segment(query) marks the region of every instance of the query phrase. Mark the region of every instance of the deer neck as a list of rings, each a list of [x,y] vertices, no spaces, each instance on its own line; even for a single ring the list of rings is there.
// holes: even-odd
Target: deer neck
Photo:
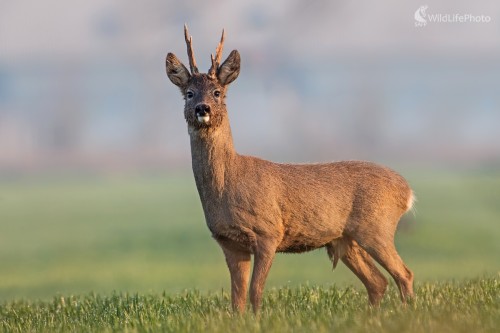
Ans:
[[[192,158],[192,166],[198,191],[203,202],[210,198],[215,199],[221,198],[224,191],[225,183],[230,173],[234,168],[237,155],[234,149],[231,131],[228,119],[226,117],[217,128],[199,129],[189,128]]]

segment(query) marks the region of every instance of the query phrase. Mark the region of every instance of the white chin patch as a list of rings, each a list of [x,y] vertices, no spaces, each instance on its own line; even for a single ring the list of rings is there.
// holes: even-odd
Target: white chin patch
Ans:
[[[197,119],[199,123],[206,124],[209,122],[210,118],[211,117],[207,114],[203,116],[197,116]]]

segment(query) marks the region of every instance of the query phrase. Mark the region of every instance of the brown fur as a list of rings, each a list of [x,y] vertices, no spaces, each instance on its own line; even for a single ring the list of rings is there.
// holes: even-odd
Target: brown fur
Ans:
[[[206,74],[189,73],[186,68],[173,54],[169,53],[166,62],[168,75],[171,81],[179,87],[186,100],[184,112],[191,141],[192,166],[207,225],[224,252],[231,277],[232,303],[234,309],[241,312],[245,309],[247,290],[250,273],[250,259],[254,255],[254,267],[250,285],[250,299],[255,312],[259,310],[265,281],[276,252],[302,252],[325,247],[334,267],[340,258],[366,286],[371,304],[378,305],[387,287],[387,280],[373,262],[372,257],[389,272],[398,285],[403,302],[413,295],[413,274],[405,265],[397,253],[394,244],[394,234],[400,217],[412,207],[413,193],[405,179],[391,169],[368,162],[350,161],[321,164],[279,164],[249,156],[240,155],[235,151],[225,103],[225,95],[228,85],[239,75],[240,59],[238,51],[232,51],[229,57],[217,70],[217,75],[213,77]],[[210,120],[206,123],[199,123],[195,108],[200,105],[209,105]]]

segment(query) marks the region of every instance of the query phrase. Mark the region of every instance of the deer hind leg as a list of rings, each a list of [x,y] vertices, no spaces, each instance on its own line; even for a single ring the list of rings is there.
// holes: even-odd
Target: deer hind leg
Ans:
[[[358,245],[354,240],[346,236],[341,239],[333,242],[327,245],[327,251],[335,267],[337,261],[340,257],[344,263],[362,282],[367,290],[370,304],[375,305],[379,305],[387,287],[388,281],[376,266],[369,254]]]
[[[394,245],[393,236],[388,239],[366,238],[362,238],[357,241],[382,267],[388,271],[395,281],[399,289],[402,302],[405,303],[408,299],[413,298],[414,294],[413,289],[413,272],[406,266],[397,252]]]

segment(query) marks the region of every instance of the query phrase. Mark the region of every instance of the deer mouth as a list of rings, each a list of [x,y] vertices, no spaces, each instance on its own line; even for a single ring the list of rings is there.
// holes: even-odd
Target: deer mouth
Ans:
[[[201,115],[202,114],[197,114],[197,121],[202,124],[207,124],[209,122],[210,118],[209,114],[205,114]]]

